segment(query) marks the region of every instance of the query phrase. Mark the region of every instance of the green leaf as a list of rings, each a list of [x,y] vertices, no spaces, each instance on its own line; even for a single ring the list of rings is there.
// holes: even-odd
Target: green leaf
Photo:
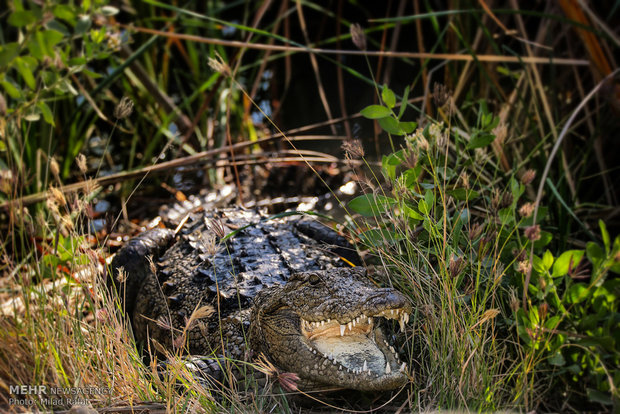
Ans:
[[[26,83],[29,88],[34,90],[36,86],[36,82],[29,64],[25,57],[18,57],[14,60],[16,67],[17,71],[18,71]]]
[[[421,173],[422,167],[421,165],[417,165],[415,168],[411,168],[403,172],[402,175],[403,176],[405,185],[408,189],[412,189],[415,185],[417,183],[418,177]]]
[[[553,266],[552,277],[559,277],[568,274],[569,268],[574,269],[578,266],[583,256],[584,252],[583,250],[568,250],[561,254],[557,259]]]
[[[45,42],[47,48],[53,57],[53,51],[54,47],[64,39],[64,35],[60,32],[55,30],[43,30],[43,35]]]
[[[433,207],[435,203],[435,199],[434,194],[432,191],[428,190],[425,193],[424,198],[427,205],[427,207],[431,208]]]
[[[536,250],[541,249],[549,244],[553,238],[553,235],[550,233],[545,231],[541,231],[540,235],[540,239],[534,242],[534,246]]]
[[[395,179],[396,168],[402,164],[403,150],[398,151],[398,152],[382,157],[382,167],[386,174],[391,180]]]
[[[53,126],[55,125],[53,113],[49,107],[44,101],[40,100],[37,103],[37,107],[40,109],[44,119],[47,123]]]
[[[460,201],[464,201],[471,200],[479,196],[478,192],[475,191],[470,189],[461,188],[457,188],[457,189],[447,191],[447,194],[453,197],[457,200]]]
[[[561,319],[561,317],[557,315],[550,318],[544,323],[544,327],[547,329],[552,330],[556,329]]]
[[[394,108],[396,101],[395,95],[393,91],[388,88],[387,85],[383,85],[382,95],[382,99],[385,104],[389,109]]]
[[[429,214],[429,209],[425,200],[424,199],[420,199],[418,202],[418,209],[422,214],[427,215]]]
[[[25,10],[19,10],[21,11],[16,11],[11,14],[8,19],[8,23],[13,26],[18,27],[22,27],[35,22],[37,20],[35,16],[31,11]]]
[[[597,243],[591,242],[586,243],[586,254],[589,261],[595,266],[593,267],[598,267],[602,263],[605,258],[605,254],[602,248]]]
[[[390,109],[381,105],[370,105],[360,111],[361,115],[369,119],[378,119],[390,116],[391,114]]]
[[[4,81],[0,81],[0,85],[2,85],[5,90],[9,95],[10,97],[14,99],[18,99],[22,96],[21,91],[21,90],[12,83],[6,80],[2,80]]]
[[[351,209],[364,216],[369,217],[376,216],[385,211],[396,203],[394,199],[380,195],[366,194],[357,197],[350,201],[348,204]]]
[[[565,365],[566,362],[560,351],[557,351],[554,355],[549,358],[549,364],[556,366],[561,366]]]
[[[400,129],[406,134],[410,134],[414,131],[417,126],[417,123],[415,122],[399,122],[398,124]]]
[[[75,26],[75,34],[80,35],[81,35],[87,32],[90,28],[92,23],[91,19],[89,15],[83,15],[79,17],[77,22]]]
[[[587,388],[587,392],[588,400],[592,402],[598,403],[604,405],[612,405],[613,403],[610,393],[605,393],[591,388]]]
[[[605,224],[602,220],[599,220],[599,224],[603,241],[603,242],[607,255],[609,255],[610,249],[610,237]]]
[[[13,43],[8,43],[4,45],[0,45],[0,68],[8,66],[13,60],[15,58],[19,55],[19,44],[15,42],[11,42]]]
[[[546,250],[542,258],[542,263],[544,267],[545,271],[546,271],[550,270],[553,264],[554,260],[553,254],[548,250]]]
[[[396,135],[403,135],[405,134],[400,127],[399,122],[395,119],[390,116],[378,119],[378,122],[382,129],[391,134]]]
[[[484,147],[488,145],[495,139],[495,135],[482,131],[475,131],[472,135],[470,140],[467,146],[467,149],[472,149]]]
[[[498,211],[498,215],[500,219],[501,224],[505,226],[506,225],[510,223],[514,220],[514,212],[512,208],[513,207],[507,207]]]
[[[590,292],[585,284],[581,283],[576,283],[569,288],[566,293],[566,300],[570,303],[579,303],[588,297]]]
[[[403,213],[409,217],[409,218],[417,220],[423,220],[423,216],[419,213],[411,206],[405,203],[402,207]]]
[[[56,4],[53,8],[52,12],[55,17],[69,22],[72,26],[75,22],[75,14],[72,7],[66,5],[60,4]]]
[[[409,91],[410,91],[409,86],[410,85],[407,85],[404,91],[400,109],[398,116],[399,121],[401,119],[407,107],[408,103],[407,103]]]
[[[360,234],[360,239],[367,244],[371,245],[390,244],[402,240],[403,238],[402,234],[390,230],[384,229],[372,229],[365,231]]]

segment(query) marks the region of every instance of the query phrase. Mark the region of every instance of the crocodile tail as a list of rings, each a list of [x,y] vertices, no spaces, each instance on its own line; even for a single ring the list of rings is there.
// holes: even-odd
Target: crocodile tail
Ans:
[[[159,257],[166,249],[175,235],[174,231],[167,229],[157,228],[145,232],[132,239],[116,253],[111,265],[112,277],[108,277],[108,286],[115,288],[124,306],[127,315],[132,320],[138,294],[144,280],[148,277],[155,277],[151,263]]]

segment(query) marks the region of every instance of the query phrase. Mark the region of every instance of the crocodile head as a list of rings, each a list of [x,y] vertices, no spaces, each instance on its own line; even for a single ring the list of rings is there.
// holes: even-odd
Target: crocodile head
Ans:
[[[411,306],[405,296],[391,288],[378,288],[365,277],[365,270],[360,268],[337,269],[299,273],[292,276],[283,287],[276,287],[265,290],[257,296],[251,319],[250,343],[255,352],[262,352],[283,371],[296,373],[300,378],[299,388],[306,389],[344,388],[370,391],[394,389],[407,383],[407,365],[401,361],[382,329],[383,319],[394,319],[400,323],[401,329],[408,320]]]

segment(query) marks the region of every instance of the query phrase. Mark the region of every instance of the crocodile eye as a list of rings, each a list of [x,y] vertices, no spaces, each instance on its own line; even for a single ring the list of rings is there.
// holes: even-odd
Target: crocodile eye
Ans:
[[[321,282],[321,278],[317,275],[315,274],[311,274],[308,279],[309,283],[312,285],[316,285]]]

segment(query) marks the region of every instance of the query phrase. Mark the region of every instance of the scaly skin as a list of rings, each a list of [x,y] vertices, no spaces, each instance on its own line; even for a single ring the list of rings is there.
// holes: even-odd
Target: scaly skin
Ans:
[[[113,270],[124,267],[127,279],[120,289],[138,341],[153,340],[170,351],[179,348],[192,355],[204,355],[212,359],[222,355],[243,361],[262,354],[281,371],[296,373],[300,378],[298,385],[301,390],[344,388],[373,391],[393,389],[407,383],[407,368],[387,341],[382,327],[384,319],[396,319],[403,328],[412,307],[402,294],[390,288],[378,288],[367,278],[363,267],[350,268],[347,263],[358,260],[348,244],[334,232],[316,227],[317,223],[297,218],[262,220],[258,213],[236,209],[192,215],[174,244],[166,249],[173,239],[173,232],[160,229],[147,232],[131,241],[117,253],[112,265]],[[213,234],[206,222],[218,219],[230,230],[253,224],[225,242],[210,246],[206,243]],[[208,313],[185,329],[192,313],[202,306]],[[146,259],[149,255],[154,256],[154,265]],[[216,378],[221,376],[216,372],[207,372]],[[214,368],[218,364],[203,364]],[[348,260],[340,259],[346,253]]]

